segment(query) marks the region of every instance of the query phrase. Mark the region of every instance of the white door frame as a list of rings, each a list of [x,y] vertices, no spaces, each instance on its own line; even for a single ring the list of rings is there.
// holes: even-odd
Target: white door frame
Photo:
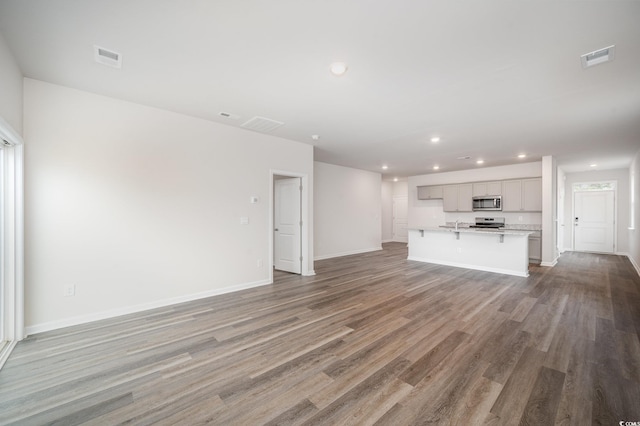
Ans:
[[[2,239],[1,258],[2,265],[0,277],[0,290],[2,294],[2,319],[3,335],[8,344],[0,346],[0,369],[5,362],[16,343],[24,338],[24,211],[23,158],[23,143],[21,138],[0,116],[0,138],[8,141],[14,146],[3,149],[2,159],[3,163],[2,190],[0,194],[3,198],[3,210],[0,214],[0,222]]]
[[[604,180],[602,181],[574,182],[571,186],[571,205],[572,207],[570,224],[571,228],[571,250],[576,252],[575,245],[575,219],[576,215],[575,208],[575,186],[578,185],[590,184],[607,183],[613,183],[614,198],[614,202],[613,204],[614,210],[613,214],[614,216],[613,237],[614,245],[613,255],[618,253],[617,235],[618,221],[617,211],[618,209],[618,185],[616,180]],[[607,189],[607,191],[611,191],[611,189]]]
[[[313,257],[309,247],[311,239],[310,218],[310,193],[309,178],[308,174],[279,170],[270,170],[269,179],[269,187],[268,236],[268,261],[269,281],[273,283],[274,249],[274,177],[275,175],[301,179],[302,188],[301,195],[301,218],[302,222],[301,233],[301,253],[302,257],[301,268],[301,275],[306,276],[316,275],[313,269]]]

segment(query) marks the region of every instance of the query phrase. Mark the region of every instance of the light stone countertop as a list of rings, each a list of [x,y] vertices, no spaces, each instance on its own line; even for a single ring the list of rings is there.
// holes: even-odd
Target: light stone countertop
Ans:
[[[527,236],[535,232],[535,230],[515,229],[509,229],[473,228],[466,226],[459,226],[457,230],[455,229],[455,225],[443,225],[439,226],[432,226],[416,227],[414,226],[407,229],[412,230],[434,232],[452,232],[469,233],[482,234],[505,235]]]

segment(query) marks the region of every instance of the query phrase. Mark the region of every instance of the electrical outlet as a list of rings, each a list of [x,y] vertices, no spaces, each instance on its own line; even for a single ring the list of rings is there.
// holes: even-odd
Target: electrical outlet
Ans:
[[[69,284],[64,286],[64,296],[66,297],[75,296],[75,285],[73,284]]]

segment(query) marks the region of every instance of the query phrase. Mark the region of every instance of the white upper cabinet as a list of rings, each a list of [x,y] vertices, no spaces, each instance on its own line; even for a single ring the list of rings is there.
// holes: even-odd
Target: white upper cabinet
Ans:
[[[438,199],[443,199],[443,185],[436,185],[434,186],[417,186],[417,195],[419,200]]]
[[[502,181],[494,181],[492,182],[479,182],[473,183],[473,196],[487,196],[502,195]]]
[[[534,212],[542,210],[542,187],[541,178],[531,178],[533,179],[512,180],[503,182],[503,195],[502,199],[503,207],[503,211],[529,211]]]
[[[472,184],[458,184],[456,185],[445,185],[443,188],[443,210],[449,212],[472,212]]]

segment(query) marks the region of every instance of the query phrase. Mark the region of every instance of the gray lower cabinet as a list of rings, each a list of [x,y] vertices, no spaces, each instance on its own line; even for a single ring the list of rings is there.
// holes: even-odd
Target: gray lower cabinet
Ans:
[[[530,234],[528,243],[529,249],[529,261],[532,263],[541,263],[541,231],[536,231],[534,234]]]

